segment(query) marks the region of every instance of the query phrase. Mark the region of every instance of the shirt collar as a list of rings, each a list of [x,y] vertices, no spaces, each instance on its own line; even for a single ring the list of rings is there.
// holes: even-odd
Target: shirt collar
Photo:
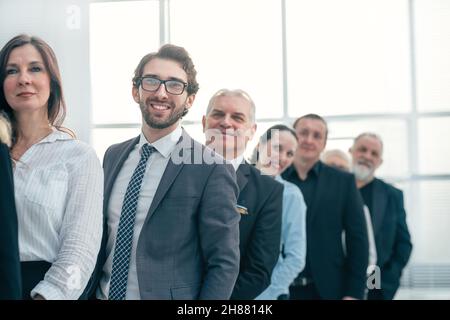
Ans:
[[[319,176],[320,171],[322,164],[322,163],[319,159],[319,162],[318,160],[310,170],[311,173],[311,171],[317,176]]]
[[[307,177],[309,177],[310,173],[311,172],[318,177],[322,166],[322,162],[320,161],[321,160],[317,161],[309,171]],[[298,177],[298,175],[295,167],[293,163],[291,166],[286,169],[285,174],[282,174],[286,177],[293,176]]]
[[[169,157],[182,136],[182,130],[181,125],[178,125],[176,129],[170,133],[163,137],[152,143],[149,143],[143,133],[141,132],[138,146],[141,153],[141,149],[144,144],[148,144],[154,147],[163,157],[167,158]]]
[[[47,136],[40,141],[39,140],[38,144],[43,143],[50,143],[54,142],[58,140],[72,140],[73,138],[69,133],[62,131],[59,130],[54,127],[52,127],[52,132]]]
[[[234,159],[228,161],[233,165],[233,166],[235,170],[236,171],[237,171],[241,163],[242,164],[244,161],[244,156],[243,154]]]

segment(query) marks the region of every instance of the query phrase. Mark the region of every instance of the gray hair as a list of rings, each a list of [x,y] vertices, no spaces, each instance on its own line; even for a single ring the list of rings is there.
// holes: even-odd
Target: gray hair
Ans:
[[[322,153],[321,158],[322,161],[326,163],[328,158],[334,156],[336,156],[345,161],[348,163],[349,167],[351,166],[351,160],[349,155],[345,152],[341,150],[337,149],[332,149],[330,150],[326,150],[326,151]]]
[[[0,113],[0,143],[3,143],[9,146],[11,146],[11,126],[9,122],[5,116],[4,117],[2,113]]]
[[[241,89],[236,89],[232,90],[228,89],[221,89],[215,93],[210,99],[208,105],[206,113],[206,116],[212,111],[213,105],[216,98],[224,96],[231,96],[240,97],[246,100],[250,103],[250,119],[251,123],[255,123],[255,103],[247,92]]]
[[[364,137],[368,137],[373,138],[379,141],[381,146],[381,151],[383,151],[384,147],[382,139],[378,134],[371,132],[363,132],[356,137],[353,142],[353,147],[357,142],[358,140]]]

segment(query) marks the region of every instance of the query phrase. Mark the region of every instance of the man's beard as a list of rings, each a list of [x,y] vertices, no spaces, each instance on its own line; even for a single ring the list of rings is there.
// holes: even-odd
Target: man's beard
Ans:
[[[373,173],[373,169],[369,168],[366,166],[358,164],[354,164],[353,167],[353,172],[357,180],[360,181],[367,182],[372,177]]]
[[[148,110],[150,107],[151,109],[150,102],[148,108],[145,103],[141,101],[140,106],[141,112],[145,121],[149,127],[156,129],[164,129],[169,127],[173,125],[178,122],[181,118],[187,114],[188,110],[185,103],[183,103],[182,108],[178,109],[172,107],[172,111],[169,116],[166,120],[161,120],[151,115],[151,114]]]

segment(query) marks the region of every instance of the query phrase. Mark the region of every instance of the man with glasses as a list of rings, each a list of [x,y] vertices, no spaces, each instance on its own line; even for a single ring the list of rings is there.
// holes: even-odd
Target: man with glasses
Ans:
[[[142,132],[138,137],[110,147],[106,152],[103,163],[105,174],[104,214],[106,219],[104,245],[99,257],[99,265],[103,270],[97,292],[97,298],[114,300],[137,299],[229,299],[238,274],[239,264],[239,215],[236,208],[236,200],[238,191],[234,169],[216,154],[214,163],[207,164],[203,159],[194,162],[194,152],[203,152],[205,148],[189,136],[180,125],[180,120],[192,105],[198,88],[194,65],[185,49],[172,45],[165,45],[157,52],[144,56],[136,69],[133,81],[132,94],[142,113]]]

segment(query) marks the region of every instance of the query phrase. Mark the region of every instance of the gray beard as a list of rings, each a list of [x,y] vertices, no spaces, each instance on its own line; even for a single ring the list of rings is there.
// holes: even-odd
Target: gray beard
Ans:
[[[184,115],[186,115],[188,110],[184,104],[182,109],[175,111],[172,112],[167,120],[161,122],[153,117],[152,116],[147,110],[147,109],[152,107],[146,107],[145,103],[141,102],[140,105],[141,112],[144,119],[148,126],[155,129],[164,129],[169,127],[173,125],[179,121]]]
[[[361,165],[355,164],[353,167],[353,172],[357,180],[360,181],[366,182],[371,179],[371,178],[373,174],[373,170]]]

